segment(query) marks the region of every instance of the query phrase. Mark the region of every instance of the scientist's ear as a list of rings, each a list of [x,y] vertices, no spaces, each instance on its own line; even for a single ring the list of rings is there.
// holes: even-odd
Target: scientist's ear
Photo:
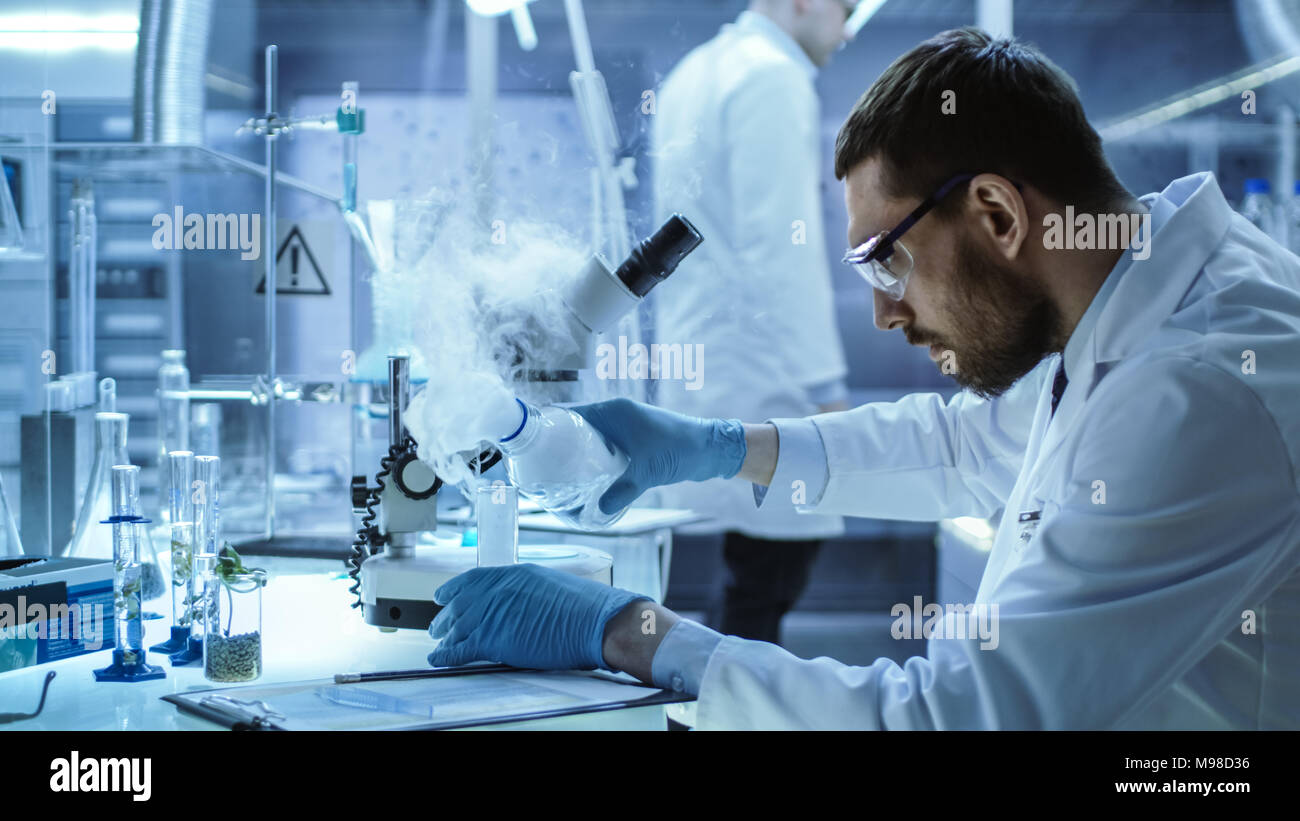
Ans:
[[[969,183],[965,205],[968,213],[972,213],[976,221],[976,233],[983,233],[1004,258],[1011,260],[1017,258],[1030,233],[1028,208],[1020,190],[1010,181],[999,175],[986,173],[975,176]]]

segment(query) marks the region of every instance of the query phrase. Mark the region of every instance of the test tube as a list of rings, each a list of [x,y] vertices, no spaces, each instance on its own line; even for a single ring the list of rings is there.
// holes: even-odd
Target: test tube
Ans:
[[[198,597],[192,603],[191,636],[196,640],[204,639],[207,627],[206,620],[215,603],[209,598],[216,588],[211,579],[220,545],[220,457],[206,455],[194,457],[194,492],[193,496],[195,525],[193,539],[193,574],[194,596]]]
[[[128,519],[139,516],[139,466],[117,465],[112,467],[112,499],[113,523],[114,561],[114,594],[116,646],[120,651],[123,664],[132,665],[143,662],[142,569],[140,559],[140,523]]]
[[[219,549],[220,527],[220,457],[206,455],[194,457],[193,503],[194,507],[195,537],[195,550],[197,555],[215,558]]]
[[[188,627],[190,623],[189,615],[193,604],[194,582],[194,508],[193,501],[194,457],[191,451],[178,450],[168,453],[169,488],[171,580],[173,627]]]
[[[476,493],[478,567],[516,564],[518,560],[518,493],[517,488],[497,479],[493,484],[480,486]]]
[[[343,150],[343,211],[356,211],[357,174],[357,132],[352,128],[342,134]],[[342,91],[344,102],[343,108],[345,113],[357,114],[357,94],[360,86],[355,80],[342,83]]]
[[[220,456],[219,437],[223,411],[218,403],[197,403],[191,406],[190,449],[197,455]]]
[[[172,607],[174,628],[192,628],[193,617],[198,611],[198,602],[195,598],[197,588],[194,577],[194,523],[187,521],[174,521],[170,527],[170,542],[172,573]],[[185,648],[177,646],[177,651]]]
[[[160,474],[160,505],[164,519],[171,515],[166,502],[170,498],[169,479],[166,455],[173,450],[189,450],[190,402],[190,375],[185,362],[185,350],[169,349],[162,352],[163,363],[158,372],[158,410],[159,457],[157,462]]]
[[[169,501],[170,517],[172,522],[194,522],[193,488],[195,459],[193,452],[185,450],[176,450],[168,453],[169,487]]]

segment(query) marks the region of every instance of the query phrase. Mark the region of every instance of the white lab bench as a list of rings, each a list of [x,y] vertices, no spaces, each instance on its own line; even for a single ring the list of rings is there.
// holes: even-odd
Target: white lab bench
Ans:
[[[266,568],[272,577],[263,592],[263,675],[249,686],[325,678],[341,672],[364,672],[425,667],[434,643],[426,632],[406,630],[384,633],[362,621],[359,611],[350,607],[349,581],[339,560],[248,557],[245,564]],[[0,730],[216,730],[218,725],[180,712],[175,706],[160,699],[164,695],[231,685],[207,682],[200,662],[174,669],[163,655],[150,653],[147,660],[166,669],[166,678],[137,683],[96,682],[91,671],[110,664],[110,648],[56,662],[0,673],[0,711],[28,712],[35,708],[46,672],[56,671],[44,709],[39,718],[0,725]],[[489,726],[482,729],[611,730],[666,730],[665,706],[654,705]],[[166,640],[170,618],[146,621],[146,647]],[[170,602],[165,597],[146,603],[146,608],[169,615]]]

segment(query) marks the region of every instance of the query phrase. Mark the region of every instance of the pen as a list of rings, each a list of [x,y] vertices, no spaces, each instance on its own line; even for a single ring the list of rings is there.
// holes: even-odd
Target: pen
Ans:
[[[334,674],[335,684],[355,683],[369,681],[428,678],[469,674],[503,672],[526,672],[528,668],[518,668],[503,664],[479,664],[459,667],[443,668],[429,668],[365,673],[353,672]]]

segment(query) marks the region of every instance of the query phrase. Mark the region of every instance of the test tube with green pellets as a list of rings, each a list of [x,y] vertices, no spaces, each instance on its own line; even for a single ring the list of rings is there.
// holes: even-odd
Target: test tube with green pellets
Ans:
[[[140,552],[142,539],[148,538],[143,528],[147,521],[140,514],[139,491],[139,467],[131,465],[112,466],[112,514],[104,523],[112,526],[114,549],[114,592],[115,646],[112,665],[93,672],[97,681],[141,681],[164,677],[165,670],[147,663],[143,645],[144,621],[142,594],[143,573]]]

